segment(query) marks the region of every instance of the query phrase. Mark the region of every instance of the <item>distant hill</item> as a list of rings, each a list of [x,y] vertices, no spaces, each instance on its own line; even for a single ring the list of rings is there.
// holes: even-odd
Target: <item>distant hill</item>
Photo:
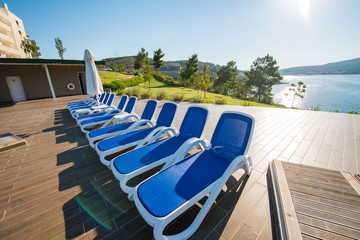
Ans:
[[[360,58],[356,58],[354,59],[326,64],[324,65],[310,66],[292,67],[294,68],[281,69],[280,72],[283,75],[303,75],[324,74],[360,74]]]
[[[105,61],[106,67],[112,67],[114,63],[121,63],[125,64],[127,69],[132,69],[134,65],[135,56],[123,56],[125,57],[120,57],[108,58],[102,59]],[[170,76],[177,76],[181,75],[179,69],[174,68],[174,66],[180,66],[180,69],[181,68],[185,67],[187,60],[178,60],[174,61],[164,61],[164,67],[170,67],[170,66],[175,70],[171,71],[165,71],[168,72]],[[205,62],[199,61],[199,67],[202,71],[204,63],[205,64],[209,66],[210,66],[210,75],[212,75],[216,74],[216,70],[218,70],[222,67],[220,65],[208,62]],[[240,76],[244,75],[243,71],[239,70],[238,69],[238,73]],[[150,63],[152,64],[152,59],[150,59]]]

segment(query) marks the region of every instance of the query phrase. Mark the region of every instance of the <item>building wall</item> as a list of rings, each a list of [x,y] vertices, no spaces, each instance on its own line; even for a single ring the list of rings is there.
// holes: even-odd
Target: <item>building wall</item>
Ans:
[[[27,99],[48,98],[52,97],[51,91],[44,66],[38,65],[0,65],[0,102],[13,101],[6,81],[6,76],[20,76],[22,83]],[[82,93],[78,77],[78,72],[85,72],[85,65],[47,65],[52,82],[56,97],[71,95],[78,95]],[[72,83],[75,85],[75,89],[71,90],[67,88],[68,83]],[[85,78],[82,82],[86,82]]]
[[[20,46],[21,42],[27,35],[24,28],[22,20],[9,11],[7,7],[6,3],[3,3],[3,8],[0,8],[0,57],[15,58],[24,58],[28,57]]]

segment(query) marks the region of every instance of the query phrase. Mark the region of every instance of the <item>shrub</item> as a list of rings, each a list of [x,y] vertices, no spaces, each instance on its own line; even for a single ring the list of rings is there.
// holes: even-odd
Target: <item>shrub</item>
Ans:
[[[125,87],[120,81],[116,80],[114,81],[112,81],[111,84],[111,89],[116,91],[117,90],[121,90],[125,89]]]
[[[190,102],[195,103],[203,103],[203,101],[204,99],[198,96],[190,99],[189,100]]]
[[[251,105],[250,102],[246,101],[243,101],[243,103],[242,101],[240,105],[243,106],[250,106]]]
[[[173,97],[173,101],[178,102],[183,101],[184,97],[184,94],[174,94]]]
[[[158,92],[156,96],[157,100],[164,100],[166,97],[166,92],[162,90]]]
[[[131,89],[128,89],[124,91],[124,94],[129,96],[129,97],[133,95],[131,95],[132,93]]]
[[[225,99],[220,97],[221,98],[215,98],[215,104],[222,105],[226,104],[226,100]]]
[[[310,110],[315,111],[320,111],[320,107],[318,104],[315,108],[313,105],[310,109]]]
[[[132,88],[130,91],[132,96],[134,96],[139,97],[140,95],[140,90],[137,88]]]
[[[122,89],[120,89],[116,91],[116,95],[120,96],[124,95],[124,90]]]
[[[104,90],[106,88],[110,88],[111,89],[112,88],[112,84],[110,83],[104,83],[103,86]]]
[[[147,92],[143,92],[141,95],[141,98],[144,99],[150,99],[151,97],[151,91],[145,91]]]

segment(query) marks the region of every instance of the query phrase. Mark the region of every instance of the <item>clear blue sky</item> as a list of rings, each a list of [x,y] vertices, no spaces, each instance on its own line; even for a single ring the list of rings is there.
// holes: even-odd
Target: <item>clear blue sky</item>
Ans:
[[[26,30],[41,48],[42,58],[59,58],[54,45],[54,38],[58,36],[62,39],[67,50],[64,55],[65,59],[82,59],[84,49],[90,48],[97,60],[109,57],[136,55],[142,46],[152,55],[154,50],[161,48],[165,54],[164,60],[180,60],[187,59],[195,52],[200,60],[223,65],[232,60],[236,61],[239,69],[249,69],[252,62],[258,57],[264,56],[268,53],[276,59],[281,68],[297,66],[322,64],[360,57],[360,0],[208,0],[204,1],[196,0],[105,0],[101,1],[85,0],[7,0],[9,10],[22,19]]]

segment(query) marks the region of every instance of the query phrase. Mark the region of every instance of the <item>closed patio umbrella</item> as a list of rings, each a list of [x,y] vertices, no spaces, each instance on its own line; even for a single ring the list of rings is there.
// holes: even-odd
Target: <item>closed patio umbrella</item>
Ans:
[[[87,94],[91,95],[94,94],[98,95],[98,96],[103,93],[103,87],[100,78],[99,74],[95,65],[95,57],[94,57],[89,49],[86,49],[84,53],[85,66],[86,70],[86,90]],[[98,102],[98,105],[100,105],[99,100],[99,98],[97,98]]]

